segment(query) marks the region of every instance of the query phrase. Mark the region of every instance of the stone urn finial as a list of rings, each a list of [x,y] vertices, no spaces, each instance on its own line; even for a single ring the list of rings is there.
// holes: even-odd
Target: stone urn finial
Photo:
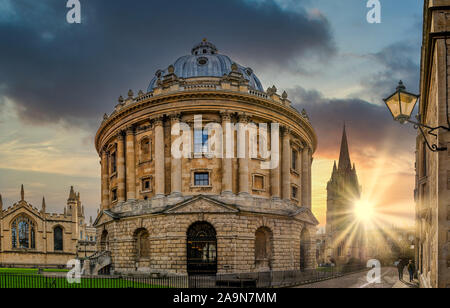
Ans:
[[[285,99],[289,98],[288,97],[288,95],[286,91],[285,90],[282,94],[282,98]]]
[[[133,91],[130,89],[128,92],[128,98],[132,98],[134,95]]]
[[[175,70],[174,66],[172,65],[171,64],[168,68],[168,70],[169,74],[173,74]]]

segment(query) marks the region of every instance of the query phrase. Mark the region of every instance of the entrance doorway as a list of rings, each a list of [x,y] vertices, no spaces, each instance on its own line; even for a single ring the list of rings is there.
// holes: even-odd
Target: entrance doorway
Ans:
[[[187,270],[189,275],[215,275],[217,272],[217,243],[216,232],[213,226],[206,222],[197,222],[190,226],[187,232]]]

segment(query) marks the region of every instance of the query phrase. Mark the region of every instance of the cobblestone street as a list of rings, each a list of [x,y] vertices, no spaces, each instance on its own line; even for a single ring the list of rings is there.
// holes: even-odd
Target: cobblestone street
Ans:
[[[300,288],[406,288],[417,287],[413,284],[409,284],[398,280],[398,273],[396,268],[390,267],[384,267],[381,271],[382,279],[381,277],[382,282],[379,284],[371,284],[367,282],[367,272],[361,272],[345,276],[338,278],[316,283],[297,287]],[[405,279],[408,277],[405,271]]]

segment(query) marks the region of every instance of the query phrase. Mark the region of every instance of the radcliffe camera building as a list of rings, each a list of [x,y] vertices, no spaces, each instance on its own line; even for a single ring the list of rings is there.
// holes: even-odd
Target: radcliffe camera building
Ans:
[[[156,72],[146,92],[140,91],[136,96],[131,90],[126,98],[121,97],[113,112],[105,116],[95,138],[95,146],[101,158],[102,192],[101,211],[95,222],[100,250],[111,258],[108,267],[117,272],[145,272],[178,274],[254,272],[258,271],[310,269],[316,267],[314,239],[318,222],[311,211],[311,169],[312,157],[317,145],[317,138],[305,112],[300,113],[292,107],[286,93],[279,95],[275,86],[264,91],[259,80],[251,68],[239,65],[223,54],[210,42],[204,40],[193,47],[190,54],[181,57],[165,69]],[[210,127],[223,127],[223,140],[227,140],[227,124],[241,125],[267,123],[269,128],[268,135],[252,139],[248,130],[244,139],[247,148],[251,138],[259,151],[267,142],[269,150],[276,148],[275,141],[280,149],[280,162],[273,170],[261,167],[271,159],[260,155],[251,158],[247,150],[244,157],[237,156],[238,132],[231,131],[233,159],[227,156],[223,158],[212,156],[214,146],[208,137],[218,133]],[[172,135],[172,125],[182,123],[192,137],[190,157],[175,158],[171,149],[179,136]],[[281,128],[279,140],[271,137],[270,123],[279,123]],[[195,123],[200,115],[202,119],[199,126]]]

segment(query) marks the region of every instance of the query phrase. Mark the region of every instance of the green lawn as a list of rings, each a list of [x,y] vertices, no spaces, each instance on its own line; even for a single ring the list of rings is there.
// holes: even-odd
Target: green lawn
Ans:
[[[148,280],[148,281],[137,279],[132,280],[117,278],[82,278],[80,284],[69,284],[65,277],[48,277],[37,274],[38,270],[36,269],[0,268],[0,289],[7,288],[165,288],[164,283],[159,284],[154,281]],[[61,270],[45,269],[44,272],[67,272],[67,270]]]
[[[0,273],[4,273],[19,274],[37,274],[38,270],[38,269],[19,268],[0,268]]]
[[[0,275],[0,288],[164,288],[161,286],[122,279],[81,278],[81,284],[69,284],[65,278],[46,277],[35,275],[8,275],[6,276]]]
[[[38,269],[32,268],[0,268],[0,273],[9,273],[14,274],[12,273],[21,274],[36,274],[38,273]],[[42,269],[43,272],[49,272],[47,273],[53,272],[64,273],[70,271],[67,269]]]

